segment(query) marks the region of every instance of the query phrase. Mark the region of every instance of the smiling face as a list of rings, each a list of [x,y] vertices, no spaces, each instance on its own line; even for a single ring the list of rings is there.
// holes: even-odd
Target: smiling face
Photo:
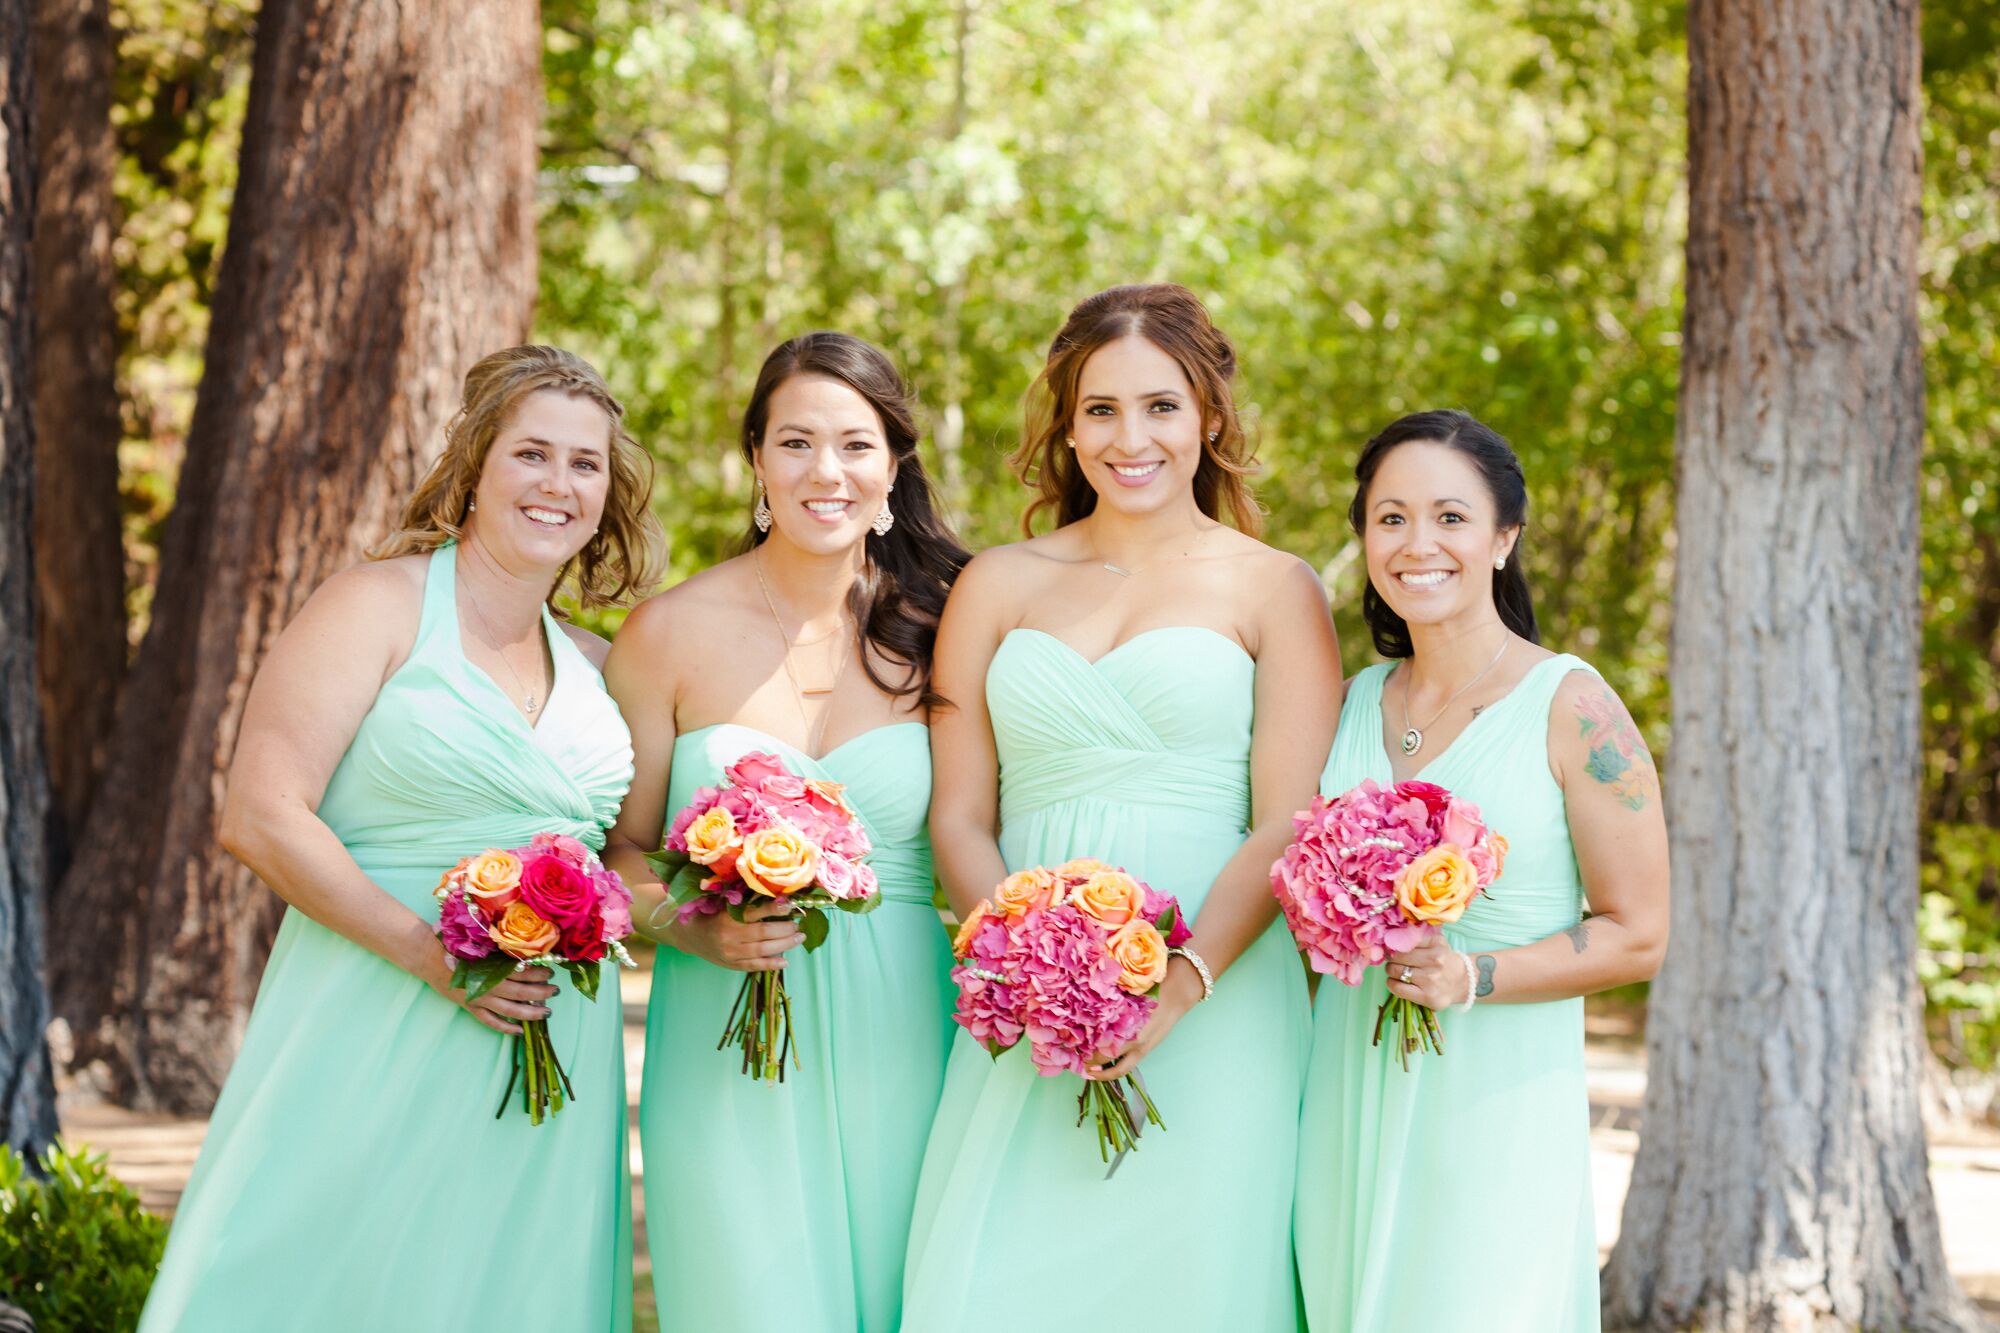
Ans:
[[[1379,462],[1366,497],[1364,547],[1369,580],[1389,607],[1411,625],[1437,625],[1467,617],[1483,618],[1494,614],[1493,586],[1495,561],[1510,554],[1520,530],[1498,526],[1496,504],[1477,465],[1459,450],[1437,442],[1414,440],[1393,447]]]
[[[1175,359],[1144,336],[1129,335],[1105,344],[1089,356],[1078,376],[1076,409],[1069,425],[1080,470],[1103,504],[1134,517],[1193,502],[1193,484],[1202,456],[1203,423],[1190,381]]]
[[[756,450],[755,467],[773,517],[772,537],[787,540],[811,554],[833,554],[863,543],[878,512],[886,503],[896,469],[880,415],[863,395],[840,379],[800,373],[785,379],[770,396],[765,434]]]
[[[522,400],[503,425],[489,450],[474,493],[477,508],[469,517],[466,530],[504,564],[515,569],[558,569],[579,553],[598,529],[610,489],[611,420],[604,410],[588,399],[554,390],[537,390]]]

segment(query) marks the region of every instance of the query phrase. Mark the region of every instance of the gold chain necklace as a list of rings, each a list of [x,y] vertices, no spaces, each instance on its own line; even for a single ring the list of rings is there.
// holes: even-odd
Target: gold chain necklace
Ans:
[[[1423,746],[1424,730],[1435,725],[1454,702],[1496,666],[1511,645],[1512,637],[1505,636],[1499,651],[1485,667],[1450,696],[1445,703],[1420,729],[1409,724],[1409,702],[1412,679],[1405,674],[1402,705],[1404,729],[1401,741],[1402,752],[1407,756],[1415,756]]]
[[[531,717],[538,710],[537,691],[526,686],[501,647],[496,642],[500,637],[483,611],[469,583],[464,584],[467,601],[489,638],[488,646],[493,648],[501,663],[506,669],[523,695],[522,707]],[[538,651],[537,672],[538,689],[541,675],[540,669],[542,653]],[[538,634],[541,628],[538,614],[536,629]]]
[[[783,663],[785,672],[794,692],[795,701],[806,729],[809,752],[817,750],[825,716],[823,711],[818,726],[806,709],[807,696],[831,696],[836,692],[843,678],[851,653],[846,651],[841,652],[832,683],[809,690],[800,684],[793,661],[793,651],[796,646],[777,609],[761,565],[761,546],[752,552],[753,564],[764,600],[785,645]],[[824,642],[846,626],[845,615],[835,629],[810,642],[807,646]]]

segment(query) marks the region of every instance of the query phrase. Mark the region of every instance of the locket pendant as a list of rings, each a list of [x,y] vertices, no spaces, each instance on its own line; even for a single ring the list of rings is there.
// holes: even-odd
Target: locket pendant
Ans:
[[[1413,756],[1419,752],[1423,742],[1423,736],[1421,731],[1415,728],[1410,728],[1403,733],[1401,744],[1403,752],[1406,756]]]

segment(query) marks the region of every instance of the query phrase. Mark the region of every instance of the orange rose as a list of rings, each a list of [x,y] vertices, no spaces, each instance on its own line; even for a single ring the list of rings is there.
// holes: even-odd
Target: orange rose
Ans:
[[[1120,965],[1119,986],[1131,994],[1144,994],[1160,983],[1166,972],[1169,955],[1165,940],[1157,929],[1142,919],[1134,919],[1112,934],[1108,943],[1111,954]]]
[[[466,857],[444,872],[432,893],[435,898],[442,899],[450,895],[457,886],[457,880],[466,870],[473,858]]]
[[[1144,892],[1138,882],[1129,875],[1117,870],[1104,870],[1091,875],[1077,890],[1073,900],[1077,908],[1114,931],[1143,913]]]
[[[716,867],[723,862],[717,873],[728,873],[728,863],[742,849],[743,843],[730,810],[717,804],[697,818],[683,832],[690,860],[707,867]]]
[[[545,919],[524,902],[514,900],[488,929],[488,934],[502,951],[518,959],[536,957],[554,948],[560,940],[561,932],[555,924]]]
[[[818,868],[818,849],[793,827],[780,823],[757,831],[744,838],[736,864],[736,872],[752,890],[767,896],[781,896],[807,888],[814,882]]]
[[[1495,833],[1490,835],[1489,844],[1495,867],[1494,875],[1496,879],[1504,870],[1504,862],[1509,849],[1509,844],[1506,838],[1499,834]]]
[[[1101,860],[1085,857],[1066,862],[1054,869],[1053,874],[1062,880],[1074,883],[1080,883],[1094,875],[1113,868]]]
[[[492,916],[518,899],[522,864],[510,851],[489,850],[469,859],[465,866],[465,883],[467,889],[486,915]]]
[[[819,797],[831,807],[851,817],[855,816],[854,811],[844,797],[845,784],[827,780],[813,779],[805,779],[804,786],[808,792]]]
[[[982,900],[967,917],[960,926],[954,938],[953,953],[955,957],[963,959],[969,950],[973,938],[981,925],[993,914],[990,902]]]
[[[1458,921],[1478,889],[1477,873],[1460,849],[1450,844],[1441,844],[1418,858],[1403,870],[1397,879],[1396,895],[1399,906],[1411,921],[1430,924],[1445,924]]]
[[[1046,909],[1055,901],[1059,885],[1055,875],[1046,868],[1037,866],[1018,871],[1008,876],[995,891],[992,901],[994,907],[1003,917],[1018,917],[1032,910]]]

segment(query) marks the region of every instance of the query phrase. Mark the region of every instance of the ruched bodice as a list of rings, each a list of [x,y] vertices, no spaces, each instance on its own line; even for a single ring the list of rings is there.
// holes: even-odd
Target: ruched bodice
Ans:
[[[927,726],[914,722],[870,729],[817,759],[754,728],[725,722],[677,736],[669,779],[669,818],[749,751],[774,753],[799,776],[838,781],[869,834],[882,901],[866,916],[829,911],[829,936],[817,951],[791,950],[785,974],[798,1061],[782,1083],[758,1083],[742,1074],[736,1050],[717,1051],[717,1038],[744,975],[663,946],[655,962],[640,1122],[649,1241],[662,1329],[784,1329],[791,1333],[885,1333],[898,1325],[904,1252],[922,1148],[941,1087],[948,1039],[948,941],[935,908],[928,822],[931,773]]]
[[[1295,1326],[1295,1297],[1289,1241],[1297,1107],[1307,1047],[1304,978],[1281,925],[1273,923],[1218,980],[1214,998],[1187,1014],[1141,1068],[1168,1128],[1150,1131],[1109,1182],[1093,1136],[1077,1124],[1077,1080],[1037,1078],[1024,1050],[995,1060],[964,1033],[958,1035],[925,1165],[912,1232],[904,1327],[909,1332],[995,1333],[1020,1327],[1024,1308],[1053,1333],[1125,1326],[1192,1333],[1224,1328],[1283,1330]],[[1144,631],[1092,662],[1047,632],[1021,627],[1004,636],[989,665],[984,691],[999,763],[999,850],[1009,871],[1081,856],[1101,857],[1178,898],[1197,924],[1212,887],[1247,837],[1256,662],[1233,638],[1202,627],[1176,626]],[[1091,1265],[1048,1265],[1049,1219],[1099,1216],[1145,1220],[1149,1252],[1172,1256],[1169,1282],[1108,1285]],[[1033,1299],[1025,1306],[1018,1279],[1035,1274]]]
[[[548,701],[533,727],[495,683],[464,656],[455,606],[456,544],[447,544],[431,557],[422,619],[409,658],[383,687],[329,782],[318,813],[366,869],[441,868],[483,847],[524,845],[536,832],[561,832],[600,850],[634,772],[630,734],[595,669],[545,609],[542,618],[555,670]]]
[[[1001,825],[1014,824],[1049,805],[1074,800],[1172,806],[1205,825],[1244,829],[1249,811],[1249,744],[1255,663],[1232,639],[1201,627],[1166,627],[1141,633],[1091,662],[1057,637],[1035,629],[1015,629],[1002,640],[989,670],[985,691],[1001,766]],[[1162,671],[1163,654],[1175,669]]]

